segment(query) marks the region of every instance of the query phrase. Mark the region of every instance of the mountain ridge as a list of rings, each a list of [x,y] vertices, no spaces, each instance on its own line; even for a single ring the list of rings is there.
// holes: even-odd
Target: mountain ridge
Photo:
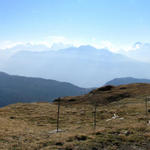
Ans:
[[[116,86],[125,84],[140,83],[150,83],[150,79],[141,79],[143,78],[139,79],[141,78],[126,77],[121,77],[123,78],[116,78],[105,83],[105,85],[115,85]]]
[[[10,104],[20,102],[30,102],[47,101],[51,102],[54,98],[63,96],[74,95],[81,95],[86,93],[91,89],[81,88],[70,83],[47,79],[30,77],[27,77],[15,75],[10,75],[6,73],[2,72],[0,72],[0,106],[4,106]]]

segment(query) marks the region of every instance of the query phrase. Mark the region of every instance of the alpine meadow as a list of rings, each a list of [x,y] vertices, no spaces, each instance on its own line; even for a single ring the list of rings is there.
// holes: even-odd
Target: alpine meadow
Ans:
[[[150,150],[150,35],[150,0],[144,0],[86,0],[0,0],[0,150]]]

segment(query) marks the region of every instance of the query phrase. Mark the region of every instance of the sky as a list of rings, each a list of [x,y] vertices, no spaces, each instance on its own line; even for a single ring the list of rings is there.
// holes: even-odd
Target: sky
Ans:
[[[84,45],[92,45],[96,47],[108,47],[110,50],[115,51],[122,49],[127,49],[137,42],[150,43],[150,21],[149,17],[150,13],[150,0],[83,0],[0,0],[0,49],[5,48],[11,47],[15,46],[19,44],[25,44],[29,43],[33,44],[40,44],[50,46],[55,43],[62,43],[68,45],[73,45],[77,46]]]

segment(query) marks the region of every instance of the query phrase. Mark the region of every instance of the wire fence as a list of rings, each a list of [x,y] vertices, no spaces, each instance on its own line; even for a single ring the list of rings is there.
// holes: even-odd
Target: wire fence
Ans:
[[[61,131],[62,128],[71,128],[70,126],[74,125],[77,128],[89,128],[94,132],[96,132],[97,126],[98,128],[100,127],[102,123],[107,124],[112,121],[116,119],[127,121],[130,116],[135,116],[135,119],[140,120],[141,118],[142,123],[148,125],[150,125],[150,119],[149,117],[150,111],[149,107],[150,97],[147,97],[143,99],[143,98],[138,101],[133,99],[134,100],[125,101],[127,100],[115,102],[105,105],[98,105],[98,103],[88,104],[81,104],[81,105],[69,103],[64,105],[60,98],[57,101],[57,117],[56,130],[57,132]],[[139,110],[136,108],[140,108]],[[123,108],[128,108],[126,109]]]

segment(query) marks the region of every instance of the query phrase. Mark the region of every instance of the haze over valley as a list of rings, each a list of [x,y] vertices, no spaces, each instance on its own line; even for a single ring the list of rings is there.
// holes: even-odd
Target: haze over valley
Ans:
[[[149,69],[150,61],[147,61],[147,58],[144,62],[141,54],[141,60],[139,60],[139,56],[135,57],[130,56],[130,52],[126,52],[126,56],[125,54],[116,53],[112,52],[106,48],[100,49],[95,48],[91,46],[70,47],[62,49],[55,50],[48,48],[40,46],[40,50],[41,51],[32,51],[39,48],[38,46],[32,46],[28,47],[19,46],[16,48],[10,48],[5,50],[0,54],[1,60],[0,70],[12,74],[35,77],[40,77],[48,79],[52,79],[64,82],[68,82],[72,83],[81,87],[96,87],[104,85],[108,81],[118,77],[129,77],[127,76],[138,78],[149,78],[150,71]],[[145,56],[145,49],[141,49],[137,48],[139,49],[133,51],[133,53],[142,53],[142,50]]]

